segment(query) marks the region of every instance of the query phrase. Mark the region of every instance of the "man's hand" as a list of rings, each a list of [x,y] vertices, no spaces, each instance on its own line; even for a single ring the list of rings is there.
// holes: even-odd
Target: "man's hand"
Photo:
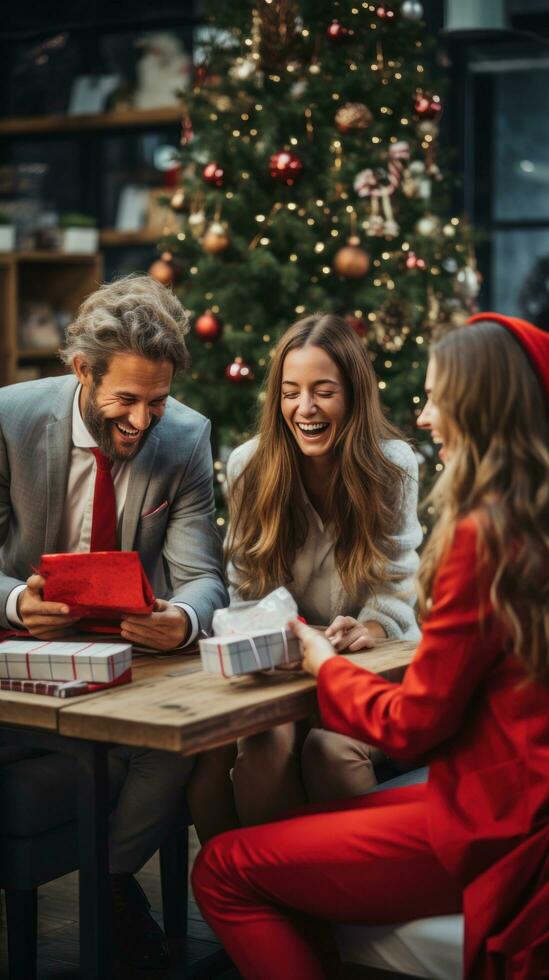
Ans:
[[[189,618],[183,609],[162,599],[156,599],[153,611],[146,615],[126,615],[121,624],[121,636],[129,642],[159,650],[169,650],[179,647],[186,640],[190,633],[191,625]]]
[[[303,654],[302,669],[316,677],[322,664],[336,655],[330,642],[317,631],[305,625],[298,620],[289,621],[289,627],[294,634],[298,637],[301,645]]]
[[[360,622],[352,617],[339,615],[335,618],[333,622],[325,631],[325,635],[335,650],[342,651],[356,652],[360,650],[373,648],[376,643],[375,637],[365,624]]]
[[[53,602],[47,602],[43,600],[42,591],[45,585],[45,579],[37,573],[27,578],[25,590],[18,596],[17,610],[23,624],[30,634],[40,639],[46,640],[63,639],[73,630],[74,625],[80,617],[71,616],[69,607],[63,603]]]

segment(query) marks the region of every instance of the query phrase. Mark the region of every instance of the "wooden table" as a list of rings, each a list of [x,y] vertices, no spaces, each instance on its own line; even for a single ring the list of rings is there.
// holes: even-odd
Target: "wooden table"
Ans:
[[[0,743],[19,744],[69,753],[79,761],[78,805],[80,876],[80,943],[82,980],[103,980],[107,976],[108,940],[107,901],[108,887],[108,805],[107,754],[109,742],[159,749],[190,755],[234,741],[238,737],[260,732],[282,723],[308,717],[316,705],[316,680],[302,673],[277,671],[228,679],[204,673],[198,655],[137,656],[134,660],[132,685],[65,700],[38,695],[0,691]],[[374,650],[351,655],[350,660],[398,681],[413,656],[416,643],[383,640]]]
[[[253,734],[283,723],[305,717],[313,710],[316,699],[316,679],[299,672],[278,671],[240,676],[228,679],[202,671],[199,658],[148,658],[134,667],[134,680],[131,685],[88,697],[71,699],[58,713],[58,732],[66,736],[174,751],[184,755],[193,754],[233,741],[237,737]],[[386,641],[373,650],[351,655],[352,660],[388,677],[400,677],[411,658],[416,643]]]

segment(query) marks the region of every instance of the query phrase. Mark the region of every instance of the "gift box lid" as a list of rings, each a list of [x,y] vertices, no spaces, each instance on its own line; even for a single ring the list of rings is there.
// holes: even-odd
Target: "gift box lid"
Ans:
[[[42,556],[38,572],[45,580],[43,595],[45,600],[66,603],[72,612],[81,616],[100,616],[151,612],[154,604],[154,595],[143,568],[138,552],[113,551],[109,552],[86,552],[70,554],[46,554]]]
[[[206,649],[217,649],[219,645],[224,648],[230,647],[231,644],[249,644],[251,639],[253,640],[260,639],[264,637],[270,637],[278,641],[283,633],[288,640],[294,636],[289,629],[279,629],[271,628],[263,630],[254,630],[248,633],[233,633],[208,637],[199,641],[200,646]]]
[[[65,641],[41,641],[37,639],[28,640],[16,639],[7,639],[0,643],[0,657],[7,658],[13,662],[24,660],[29,656],[33,658],[64,660],[70,660],[74,657],[80,659],[91,660],[99,664],[107,664],[111,659],[120,660],[131,659],[132,648],[130,644],[122,643],[77,642]]]

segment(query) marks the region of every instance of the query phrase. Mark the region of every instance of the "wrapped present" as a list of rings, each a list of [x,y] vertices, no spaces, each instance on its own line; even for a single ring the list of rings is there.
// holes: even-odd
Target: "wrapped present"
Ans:
[[[42,556],[38,572],[45,580],[43,595],[45,601],[61,602],[67,604],[74,615],[80,617],[79,628],[86,631],[119,632],[121,617],[125,614],[146,614],[151,612],[154,606],[154,595],[137,552],[114,551],[65,554],[47,554]]]
[[[221,674],[226,677],[255,672],[299,661],[301,656],[298,640],[286,627],[289,620],[297,617],[297,606],[291,594],[284,588],[279,588],[259,601],[240,602],[215,612],[212,624],[214,636],[200,641],[199,645],[203,667],[206,671]]]
[[[65,641],[15,640],[9,639],[0,644],[0,678],[57,681],[83,680],[92,683],[111,683],[131,669],[131,645],[123,643],[77,642]]]
[[[203,668],[208,672],[220,674],[226,677],[255,672],[298,661],[302,656],[297,638],[288,630],[282,629],[277,631],[269,630],[243,635],[218,636],[200,640],[199,644]]]
[[[93,683],[82,680],[62,681],[54,681],[5,678],[0,679],[0,690],[4,690],[45,695],[63,698],[73,697],[95,692],[131,682],[131,667],[111,682],[103,683]]]

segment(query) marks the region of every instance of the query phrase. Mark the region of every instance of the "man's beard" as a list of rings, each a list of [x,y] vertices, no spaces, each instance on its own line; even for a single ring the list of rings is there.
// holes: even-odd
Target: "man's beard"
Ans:
[[[115,420],[107,420],[102,415],[95,398],[96,387],[93,383],[90,388],[86,405],[82,414],[83,421],[89,433],[95,440],[99,449],[109,458],[116,462],[126,462],[134,459],[142,449],[151,432],[160,421],[159,417],[151,416],[150,424],[134,447],[123,453],[118,451],[113,440],[112,429]]]

